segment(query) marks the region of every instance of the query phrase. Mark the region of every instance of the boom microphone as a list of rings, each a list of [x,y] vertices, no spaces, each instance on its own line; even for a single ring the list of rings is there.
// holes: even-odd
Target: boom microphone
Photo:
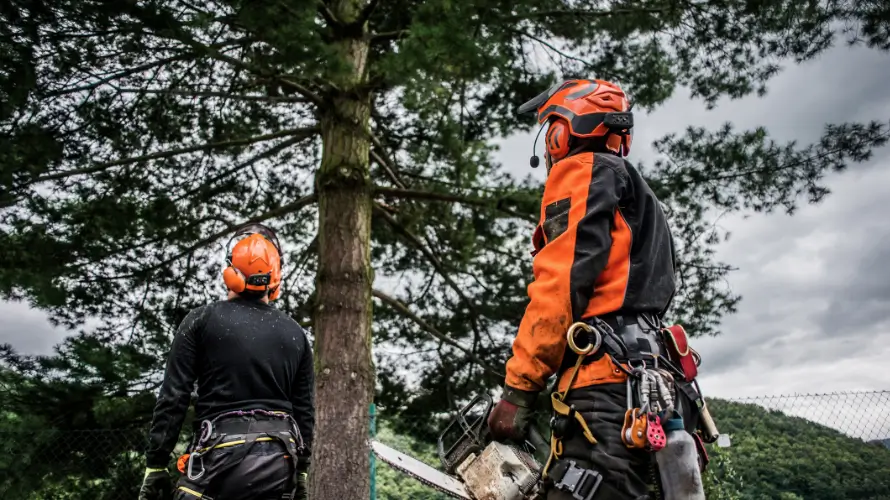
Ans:
[[[541,132],[543,131],[545,124],[541,124],[543,125],[539,128],[539,131],[536,136],[533,145],[533,154],[530,158],[529,163],[532,168],[537,168],[540,163],[540,159],[535,153],[536,148],[536,144]]]

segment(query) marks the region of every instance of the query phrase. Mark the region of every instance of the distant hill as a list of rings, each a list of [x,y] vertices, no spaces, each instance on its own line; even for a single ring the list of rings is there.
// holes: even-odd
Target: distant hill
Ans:
[[[789,417],[777,411],[770,411],[755,405],[714,400],[709,402],[709,406],[721,433],[732,434],[731,448],[714,450],[720,459],[730,463],[737,494],[726,497],[744,500],[776,499],[837,500],[890,499],[890,447],[875,446],[846,436],[834,430],[798,417]],[[715,469],[714,474],[719,476],[721,471]],[[886,446],[890,438],[881,442]]]
[[[867,443],[871,444],[875,444],[884,446],[888,448],[890,448],[890,438],[886,438],[888,439],[878,439],[872,440]]]

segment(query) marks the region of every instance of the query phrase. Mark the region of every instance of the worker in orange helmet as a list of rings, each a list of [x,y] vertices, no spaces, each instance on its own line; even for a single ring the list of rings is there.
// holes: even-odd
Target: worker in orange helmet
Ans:
[[[490,413],[488,423],[492,436],[499,441],[526,441],[535,404],[553,374],[558,378],[552,397],[551,456],[545,468],[544,486],[549,500],[580,498],[616,500],[649,498],[654,461],[647,446],[627,446],[621,437],[627,411],[639,403],[632,393],[628,401],[628,375],[665,352],[660,323],[676,291],[675,250],[669,225],[657,198],[639,172],[624,159],[631,147],[633,120],[630,102],[621,87],[603,80],[570,80],[559,82],[520,107],[520,113],[535,112],[542,127],[549,124],[545,138],[547,175],[537,228],[533,236],[533,281],[528,287],[529,302],[512,347],[513,355],[508,361],[502,398]],[[576,352],[570,346],[568,331],[574,326]],[[531,167],[538,166],[538,157],[532,156]],[[578,354],[586,348],[593,350],[588,355]]]
[[[275,233],[265,225],[253,224],[236,232],[228,244],[238,240],[227,256],[223,276],[229,298],[191,310],[179,326],[174,338],[152,420],[146,454],[147,468],[138,500],[209,498],[218,500],[249,499],[265,500],[305,498],[307,473],[314,428],[314,376],[312,348],[304,331],[291,317],[269,305],[281,293],[282,259],[281,246]],[[194,436],[187,451],[177,463],[182,474],[174,490],[167,470],[195,385],[196,389]]]

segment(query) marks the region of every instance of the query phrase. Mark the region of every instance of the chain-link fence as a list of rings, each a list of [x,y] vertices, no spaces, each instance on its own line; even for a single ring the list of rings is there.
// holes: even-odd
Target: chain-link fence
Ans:
[[[709,500],[750,499],[807,500],[890,499],[890,391],[824,393],[709,400],[709,408],[724,438],[719,441],[725,447],[708,446],[711,461],[704,477]],[[405,423],[399,416],[380,411],[377,424],[377,440],[438,468],[439,462],[435,445],[438,435],[426,422]],[[446,496],[409,478],[377,461],[374,488],[377,500],[404,499],[445,500]]]
[[[816,499],[890,499],[890,391],[875,391],[765,397],[728,400],[712,399],[709,405],[722,434],[729,437],[729,447],[709,446],[711,462],[705,476],[710,500],[739,499]],[[136,499],[144,468],[142,452],[145,441],[145,429],[61,431],[53,428],[26,433],[0,433],[0,500],[97,500]],[[397,414],[380,411],[372,421],[376,439],[435,467],[440,466],[435,448],[440,422],[402,418]],[[446,497],[378,461],[373,462],[372,500],[417,499],[439,500]]]
[[[146,434],[144,429],[113,429],[74,430],[42,429],[31,432],[0,432],[0,441],[2,448],[0,455],[0,499],[7,500],[82,500],[93,499],[97,500],[136,499],[145,467],[143,454]]]

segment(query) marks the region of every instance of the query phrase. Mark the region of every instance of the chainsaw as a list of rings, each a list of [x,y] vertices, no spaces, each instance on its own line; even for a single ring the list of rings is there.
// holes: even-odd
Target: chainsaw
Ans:
[[[492,440],[487,423],[493,400],[485,393],[476,397],[460,410],[454,420],[445,427],[437,441],[437,452],[444,472],[389,447],[375,440],[371,444],[375,455],[383,462],[433,488],[452,497],[468,500],[532,500],[540,494],[540,475],[542,458],[538,454],[550,449],[537,430],[531,428],[528,443],[503,443]]]

